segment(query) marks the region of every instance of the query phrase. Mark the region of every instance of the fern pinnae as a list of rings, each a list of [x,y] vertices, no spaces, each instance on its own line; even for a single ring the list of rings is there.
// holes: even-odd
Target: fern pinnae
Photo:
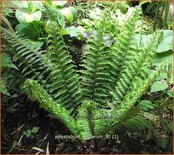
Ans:
[[[146,79],[143,83],[141,81],[137,82],[137,85],[135,85],[133,90],[128,93],[124,98],[121,105],[119,106],[117,110],[119,111],[119,115],[118,116],[122,117],[124,115],[133,107],[134,107],[135,103],[137,103],[143,94],[147,91],[150,86],[158,76],[163,69],[171,63],[165,62],[159,66],[156,71],[147,78]],[[117,112],[116,111],[115,107],[114,109],[113,107],[113,113]]]
[[[118,35],[115,39],[115,42],[113,46],[112,47],[110,54],[110,58],[111,60],[109,64],[110,66],[110,77],[113,81],[110,85],[111,89],[114,86],[118,78],[118,76],[122,68],[121,66],[126,59],[126,55],[129,55],[128,52],[130,45],[134,32],[134,27],[137,20],[138,18],[139,20],[139,15],[140,13],[139,8],[135,8],[132,13],[131,15],[122,27],[119,34]],[[123,63],[120,63],[121,62]]]
[[[29,77],[33,79],[37,79],[41,80],[42,83],[45,83],[45,79],[42,79],[44,78],[38,75],[41,75],[43,71],[48,71],[48,70],[43,61],[45,51],[43,51],[36,47],[33,47],[29,41],[30,40],[24,39],[22,39],[13,32],[11,32],[8,30],[4,28],[2,30],[2,36],[5,41],[9,43],[14,51],[11,53],[13,57],[13,59],[21,72],[24,80]]]
[[[81,66],[85,69],[80,72],[83,74],[82,83],[82,88],[86,97],[90,98],[92,100],[102,104],[106,104],[102,101],[108,96],[108,93],[110,77],[108,69],[109,69],[109,50],[110,48],[105,45],[104,42],[104,37],[110,32],[110,28],[108,32],[108,28],[103,28],[103,24],[111,26],[111,24],[104,18],[102,18],[97,24],[95,27],[96,33],[92,35],[88,42],[89,48],[89,50],[84,54],[84,58],[83,63]]]
[[[105,76],[104,74],[101,76],[102,75],[98,73],[102,73],[104,72],[104,68],[107,68],[107,66],[103,66],[107,64],[103,63],[105,64],[99,63],[101,62],[105,59],[104,58],[103,56],[105,52],[103,44],[101,41],[101,36],[98,34],[96,38],[95,42],[90,42],[89,40],[88,44],[90,44],[90,50],[86,53],[85,57],[86,57],[83,62],[83,65],[81,65],[85,68],[82,72],[84,77],[83,76],[82,83],[82,88],[86,97],[88,97],[92,100],[96,100],[98,99],[96,90],[98,87],[98,89],[102,88],[102,84],[105,85],[105,82],[100,79],[100,77],[106,78],[104,77],[107,76],[108,76],[106,72]],[[103,93],[105,93],[104,92],[100,92]],[[100,90],[102,91],[102,89]]]
[[[111,133],[115,132],[115,130],[122,124],[122,120],[124,124],[124,120],[126,122],[125,118],[127,119],[131,119],[131,117],[127,118],[126,117],[127,115],[130,116],[128,113],[130,113],[135,107],[135,105],[139,100],[143,94],[147,91],[150,86],[159,75],[161,71],[167,68],[170,64],[171,63],[166,62],[162,64],[161,64],[154,73],[150,75],[144,80],[136,81],[136,84],[132,87],[135,87],[129,92],[128,92],[121,102],[121,104],[116,107],[113,107],[110,112],[111,116],[113,116],[107,123],[107,125],[102,127],[102,131],[106,131],[108,130],[108,126],[112,126],[112,128],[109,128],[109,132]],[[131,126],[131,123],[134,123],[130,121],[129,126]],[[135,111],[135,114],[140,114]],[[146,125],[143,126],[146,127]],[[136,115],[135,116],[136,118]]]
[[[132,52],[132,56],[131,54],[130,59],[127,63],[126,61],[126,65],[121,72],[118,80],[114,89],[111,93],[115,102],[117,103],[121,103],[122,99],[123,99],[127,92],[131,92],[134,88],[133,86],[137,81],[141,79],[142,81],[147,78],[148,74],[147,72],[150,68],[154,59],[156,54],[155,53],[157,48],[156,44],[157,45],[161,36],[161,34],[159,33],[153,35],[153,41],[152,41],[149,43],[142,49],[135,50],[135,48]]]
[[[48,111],[52,113],[60,120],[67,125],[68,129],[75,135],[80,138],[80,131],[74,119],[69,115],[69,111],[68,111],[63,107],[60,105],[55,103],[52,97],[48,95],[48,94],[38,82],[30,79],[27,79],[24,84],[23,90],[24,89],[34,100],[38,100],[43,108],[44,108]]]
[[[54,99],[56,102],[61,104],[68,108],[72,109],[72,112],[78,106],[80,105],[82,98],[82,93],[80,92],[79,83],[79,78],[76,72],[75,71],[75,65],[73,64],[71,56],[67,49],[65,45],[62,37],[59,32],[59,27],[56,23],[52,22],[51,21],[49,26],[48,45],[48,55],[49,63],[51,63],[52,67],[51,71],[54,71],[54,74],[51,73],[49,76],[50,89],[50,93],[53,93]],[[57,82],[54,81],[59,81]]]

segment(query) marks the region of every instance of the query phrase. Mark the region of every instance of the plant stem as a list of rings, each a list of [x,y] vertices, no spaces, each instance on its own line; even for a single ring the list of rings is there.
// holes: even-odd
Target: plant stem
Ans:
[[[154,32],[156,29],[157,18],[159,10],[159,1],[156,2],[158,3],[157,6],[155,14],[155,18],[153,28]]]
[[[165,2],[165,10],[164,21],[163,28],[167,28],[167,22],[169,11],[170,4],[170,0],[167,0],[167,2]]]

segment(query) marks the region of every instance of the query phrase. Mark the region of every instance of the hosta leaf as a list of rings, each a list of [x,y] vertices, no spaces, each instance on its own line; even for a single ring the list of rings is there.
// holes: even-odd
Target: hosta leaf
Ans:
[[[162,31],[164,35],[164,39],[163,40],[159,45],[157,49],[157,53],[160,53],[174,49],[173,48],[173,31],[171,30],[162,30]]]
[[[53,5],[63,6],[68,2],[66,0],[64,1],[53,1],[53,3],[52,1]]]
[[[156,81],[156,83],[155,81],[151,87],[151,92],[156,92],[164,90],[168,88],[168,85],[165,83],[161,81]]]
[[[173,53],[170,49],[170,51],[159,53],[157,53],[157,56],[155,60],[155,65],[157,65],[165,61],[172,62],[173,60]]]
[[[163,32],[164,36],[163,39],[160,44],[159,44],[156,52],[159,53],[165,52],[173,49],[173,31],[171,30],[162,30],[159,32]],[[149,42],[151,41],[152,35],[152,34],[145,35],[137,34],[135,36],[134,34],[134,39],[138,46],[139,47],[141,46],[141,42],[143,46],[144,45]]]
[[[64,8],[60,10],[60,12],[66,19],[69,25],[71,25],[73,22],[74,21],[77,19],[77,10],[73,7],[67,7],[69,8]]]
[[[82,37],[83,36],[83,32],[79,29],[73,26],[69,27],[65,29],[67,31],[65,33],[69,34],[71,37],[79,37],[77,36]]]
[[[41,36],[43,32],[43,23],[39,21],[33,21],[29,23],[21,23],[17,25],[15,29],[16,29],[17,33],[18,34],[23,36],[29,39],[36,40],[40,37],[41,37]]]
[[[17,10],[16,11],[15,15],[17,19],[20,23],[24,23],[28,22],[28,23],[33,21],[36,20],[37,21],[41,19],[42,13],[40,10],[30,14],[31,13],[20,12],[22,11]]]

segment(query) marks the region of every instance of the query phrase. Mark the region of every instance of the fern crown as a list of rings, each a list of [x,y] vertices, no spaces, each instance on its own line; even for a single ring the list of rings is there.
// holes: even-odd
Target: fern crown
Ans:
[[[54,115],[67,126],[74,135],[81,140],[86,140],[98,135],[105,135],[107,132],[111,134],[123,127],[141,131],[145,128],[148,128],[148,122],[144,115],[136,105],[139,101],[143,94],[145,94],[149,87],[162,70],[166,69],[169,64],[165,63],[160,66],[156,71],[151,71],[152,64],[155,57],[155,52],[160,40],[161,34],[157,31],[149,44],[137,47],[133,39],[136,22],[141,18],[141,12],[139,7],[135,8],[120,28],[116,20],[112,23],[107,20],[108,16],[108,12],[104,12],[105,18],[100,19],[94,27],[95,31],[86,42],[89,47],[88,51],[85,51],[82,57],[81,70],[78,72],[61,34],[61,27],[57,21],[56,14],[51,8],[47,6],[47,13],[50,18],[46,41],[46,51],[34,46],[27,40],[22,38],[6,29],[3,29],[3,35],[4,43],[9,44],[12,49],[13,60],[19,69],[22,76],[23,88],[28,95],[33,99],[38,101],[42,107]],[[114,38],[110,46],[105,44],[105,40],[108,36]]]

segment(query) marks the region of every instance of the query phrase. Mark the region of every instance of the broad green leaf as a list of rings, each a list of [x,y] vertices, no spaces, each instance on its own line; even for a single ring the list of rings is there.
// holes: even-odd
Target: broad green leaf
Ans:
[[[82,37],[83,35],[83,31],[73,26],[66,28],[66,34],[68,34],[72,37],[79,37],[77,36],[81,37],[80,36]]]
[[[138,107],[145,110],[154,109],[154,107],[153,103],[149,100],[144,100],[140,101],[140,103],[138,105]]]
[[[58,20],[59,25],[63,28],[65,28],[65,18],[62,16],[60,16]]]
[[[7,3],[11,3],[13,7],[17,9],[18,10],[23,11],[21,12],[31,13],[35,12],[38,8],[33,5],[32,1],[20,1],[22,2],[16,1],[12,1],[14,2],[9,2]]]
[[[60,12],[66,19],[69,25],[71,25],[73,22],[74,21],[77,19],[77,10],[73,7],[67,7],[69,8],[64,8],[60,10]]]
[[[41,38],[44,30],[44,26],[42,22],[38,21],[32,21],[34,22],[26,23],[21,23],[17,25],[15,29],[16,29],[17,34],[21,35],[22,36],[32,40],[37,40],[40,36]]]
[[[64,1],[52,1],[53,6],[54,5],[63,6],[68,2],[66,0]]]
[[[173,31],[171,30],[160,30],[163,32],[164,36],[164,37],[161,43],[159,44],[156,52],[159,53],[167,52],[168,51],[173,49]],[[134,34],[134,39],[138,46],[139,47],[142,45],[140,44],[144,45],[151,41],[152,37],[152,34],[146,35],[136,34],[135,36]]]
[[[170,51],[159,53],[157,53],[157,56],[155,60],[155,65],[159,65],[161,63],[165,61],[172,62],[173,62],[173,53],[170,49]]]
[[[173,31],[171,30],[160,30],[162,31],[164,35],[164,39],[163,40],[160,44],[157,49],[157,53],[160,53],[174,49],[173,48]]]
[[[12,1],[12,5],[13,4],[18,7],[21,8],[25,8],[31,13],[35,12],[37,9],[42,10],[43,9],[43,5],[42,1],[27,1],[29,2],[25,1],[20,1],[22,2],[16,1]]]
[[[151,92],[156,92],[164,90],[168,88],[168,85],[165,83],[161,81],[155,81],[151,87]]]
[[[143,45],[145,45],[151,40],[152,36],[152,34],[146,35],[145,35],[138,34],[134,35],[134,40],[138,47],[141,47],[141,43]]]
[[[18,10],[17,9],[15,14],[17,19],[20,23],[24,23],[28,22],[28,23],[33,21],[36,20],[37,21],[41,19],[42,13],[40,10],[30,14],[29,13],[25,13]]]
[[[28,4],[27,1],[12,1],[12,3],[21,8],[28,8]]]

